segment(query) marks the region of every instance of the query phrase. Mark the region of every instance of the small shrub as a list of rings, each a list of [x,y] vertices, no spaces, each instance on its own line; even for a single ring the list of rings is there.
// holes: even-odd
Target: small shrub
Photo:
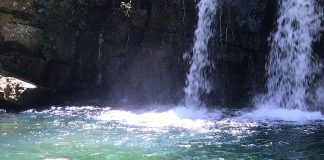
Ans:
[[[125,16],[130,17],[130,16],[132,12],[132,1],[131,0],[127,3],[128,2],[121,2],[120,7],[123,12],[124,12]]]

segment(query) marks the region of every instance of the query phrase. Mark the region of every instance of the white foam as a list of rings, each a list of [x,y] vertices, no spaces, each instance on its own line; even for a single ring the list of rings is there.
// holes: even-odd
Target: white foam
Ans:
[[[213,120],[220,118],[220,112],[215,111],[211,112],[208,112],[207,109],[191,109],[184,107],[177,107],[170,110],[164,112],[160,112],[150,111],[142,113],[136,113],[131,111],[115,110],[105,111],[100,115],[95,117],[95,119],[105,121],[117,121],[124,124],[129,125],[158,128],[163,127],[179,127],[189,129],[198,129],[205,128],[214,124]]]
[[[263,107],[259,107],[251,112],[245,113],[238,117],[238,119],[246,119],[256,121],[283,121],[296,122],[300,122],[302,123],[317,120],[324,120],[324,116],[319,112],[308,112],[296,109],[292,109],[292,110],[289,109],[279,108],[268,106],[261,106]]]

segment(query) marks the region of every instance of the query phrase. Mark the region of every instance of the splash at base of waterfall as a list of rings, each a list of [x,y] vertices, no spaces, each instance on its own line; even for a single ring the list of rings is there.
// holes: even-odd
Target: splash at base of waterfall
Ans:
[[[239,119],[243,119],[257,121],[284,121],[289,122],[306,123],[310,121],[323,120],[324,120],[324,116],[319,112],[311,112],[303,111],[296,109],[291,110],[291,109],[278,108],[276,107],[265,105],[254,110],[246,113],[244,113],[237,118]]]
[[[121,123],[129,125],[133,125],[147,127],[179,127],[189,129],[200,129],[207,128],[213,125],[213,121],[220,118],[221,113],[215,110],[208,110],[203,108],[199,109],[191,109],[186,107],[180,106],[167,111],[158,112],[156,111],[133,111],[113,110],[104,112],[100,115],[95,118],[98,120],[113,121],[117,121]]]

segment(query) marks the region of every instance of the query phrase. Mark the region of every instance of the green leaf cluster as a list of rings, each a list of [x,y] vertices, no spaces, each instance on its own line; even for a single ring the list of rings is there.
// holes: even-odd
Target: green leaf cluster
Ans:
[[[132,7],[133,9],[132,5],[132,1],[131,0],[127,3],[128,2],[121,2],[120,7],[120,9],[124,12],[125,16],[130,17],[130,16],[132,12]]]

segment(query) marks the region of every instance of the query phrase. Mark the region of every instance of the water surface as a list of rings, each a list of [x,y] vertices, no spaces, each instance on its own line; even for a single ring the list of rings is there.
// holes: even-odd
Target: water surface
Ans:
[[[280,109],[277,113],[266,114],[270,111],[226,110],[220,111],[199,109],[190,109],[179,107],[165,111],[141,110],[112,110],[108,108],[84,107],[54,107],[50,109],[38,112],[31,110],[17,114],[0,113],[0,160],[42,160],[48,158],[65,158],[73,160],[130,159],[217,159],[324,159],[324,124],[323,117],[317,113],[297,113],[288,111],[282,116],[277,116],[285,111]]]

